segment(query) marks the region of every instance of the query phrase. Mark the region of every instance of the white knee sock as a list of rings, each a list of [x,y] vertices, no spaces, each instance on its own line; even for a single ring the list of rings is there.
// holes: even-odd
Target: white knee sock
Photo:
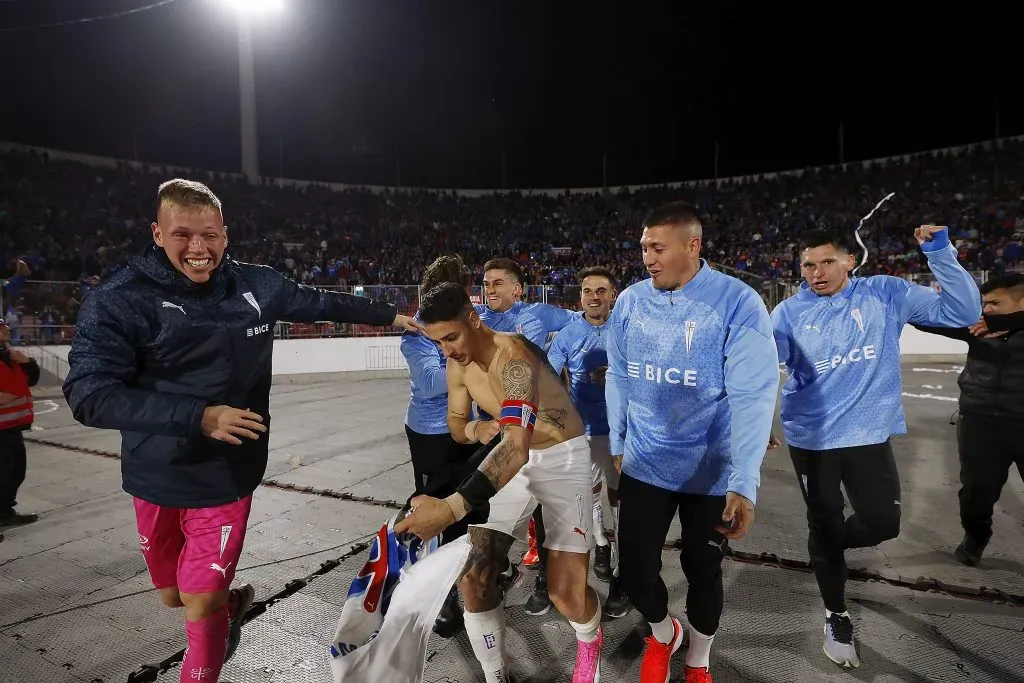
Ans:
[[[601,618],[601,611],[600,600],[596,601],[597,606],[594,616],[584,624],[568,621],[576,632],[578,641],[589,643],[597,640],[599,634]],[[588,593],[592,591],[588,586]]]
[[[659,642],[664,644],[668,644],[672,643],[675,633],[675,629],[672,620],[671,615],[667,615],[665,619],[658,623],[650,622],[654,638]]]
[[[507,681],[508,673],[504,657],[505,616],[503,608],[500,606],[491,611],[474,613],[464,612],[465,628],[475,655],[482,667],[486,683],[503,683]]]
[[[594,498],[593,505],[593,532],[596,544],[599,546],[607,546],[609,542],[604,532],[603,505],[600,497],[600,493],[596,493]]]
[[[696,630],[691,625],[689,627],[689,644],[686,656],[686,666],[698,668],[709,668],[710,650],[715,635],[709,636],[702,634]]]

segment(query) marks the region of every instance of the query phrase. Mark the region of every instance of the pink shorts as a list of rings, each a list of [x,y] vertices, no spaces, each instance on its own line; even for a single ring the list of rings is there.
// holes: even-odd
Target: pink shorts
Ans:
[[[252,500],[250,495],[238,501],[211,508],[188,509],[164,507],[134,498],[140,545],[154,585],[158,589],[176,586],[182,592],[192,594],[224,591],[230,588],[242,550]]]

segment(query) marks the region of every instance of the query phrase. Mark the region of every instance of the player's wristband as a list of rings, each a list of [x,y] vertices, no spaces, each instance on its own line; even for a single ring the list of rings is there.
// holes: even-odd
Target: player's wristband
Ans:
[[[456,492],[444,499],[453,513],[456,523],[462,519],[468,514],[469,510],[466,500],[460,493]]]
[[[537,414],[537,405],[526,401],[511,400],[507,400],[502,403],[501,409],[500,422],[501,427],[510,426],[517,426],[525,428],[531,432],[534,430]]]
[[[475,509],[488,502],[492,497],[496,495],[497,491],[486,475],[479,470],[475,470],[472,474],[465,479],[456,490],[457,494],[461,495],[469,509]]]

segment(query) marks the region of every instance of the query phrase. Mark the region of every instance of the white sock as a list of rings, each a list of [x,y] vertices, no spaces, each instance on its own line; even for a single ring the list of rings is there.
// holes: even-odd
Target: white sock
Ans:
[[[714,635],[708,636],[698,632],[691,624],[688,628],[689,632],[689,644],[686,657],[686,666],[696,668],[709,668],[710,650],[714,639]]]
[[[505,616],[503,608],[500,606],[490,611],[474,613],[464,611],[464,620],[465,628],[475,655],[482,667],[486,683],[503,683],[507,680],[508,672],[504,657]]]
[[[588,643],[596,641],[600,632],[601,611],[600,600],[596,600],[596,610],[594,616],[584,624],[568,621],[576,632],[577,640]],[[593,591],[588,586],[588,592]]]
[[[830,618],[833,614],[837,614],[840,616],[848,618],[850,617],[848,610],[840,613],[834,613],[826,609],[826,619]]]
[[[656,640],[664,644],[671,644],[675,635],[675,628],[672,620],[671,615],[667,615],[665,619],[658,623],[651,622],[652,633]]]
[[[607,546],[609,542],[604,532],[603,505],[599,493],[595,495],[593,506],[593,532],[596,544],[599,546]]]

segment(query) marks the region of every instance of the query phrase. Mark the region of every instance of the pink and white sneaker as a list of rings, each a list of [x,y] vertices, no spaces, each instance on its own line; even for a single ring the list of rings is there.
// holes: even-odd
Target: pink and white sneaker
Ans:
[[[600,683],[601,678],[600,674],[603,637],[603,626],[599,630],[597,639],[590,643],[578,641],[578,651],[572,679],[572,683]]]

